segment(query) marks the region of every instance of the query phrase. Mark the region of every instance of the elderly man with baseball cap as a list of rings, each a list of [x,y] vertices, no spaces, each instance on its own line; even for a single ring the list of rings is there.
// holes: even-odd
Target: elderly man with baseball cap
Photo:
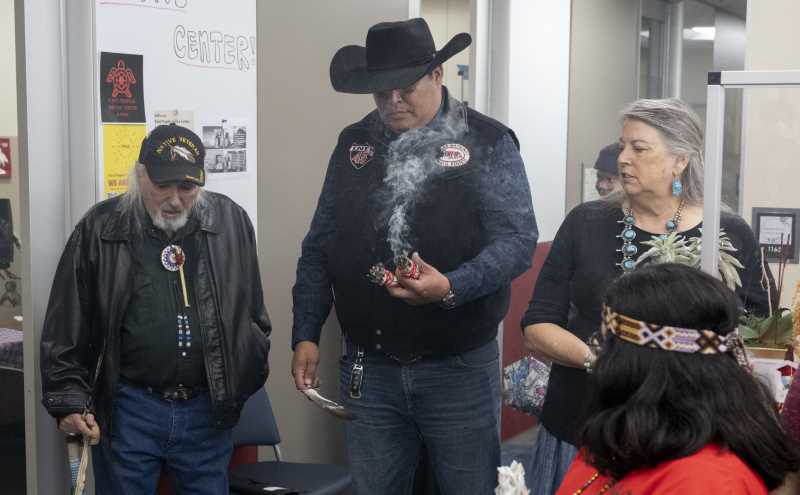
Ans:
[[[599,152],[593,168],[596,170],[596,177],[595,188],[598,194],[603,197],[621,189],[617,162],[620,152],[620,144],[615,142],[604,147]]]
[[[443,62],[470,45],[470,35],[461,32],[438,51],[424,19],[379,23],[368,30],[365,46],[345,46],[336,53],[329,68],[333,88],[342,93],[372,94],[376,109],[341,132],[331,158],[310,229],[303,242],[293,294],[294,308],[292,373],[298,390],[317,386],[320,331],[334,303],[346,344],[339,371],[340,397],[357,418],[346,424],[348,454],[356,494],[411,494],[414,472],[422,446],[427,450],[442,494],[493,494],[500,459],[499,438],[500,383],[496,331],[509,306],[510,281],[529,267],[538,236],[528,182],[514,133],[504,125],[467,107],[451,96],[443,84]]]
[[[92,440],[96,493],[154,493],[162,466],[173,476],[177,493],[211,494],[228,493],[227,468],[232,449],[231,430],[246,399],[267,381],[270,323],[263,302],[253,227],[245,211],[226,196],[205,191],[204,147],[196,133],[175,124],[158,126],[143,140],[137,165],[130,171],[128,192],[95,205],[78,223],[66,245],[54,279],[41,340],[41,367],[44,405],[66,435],[83,435]]]

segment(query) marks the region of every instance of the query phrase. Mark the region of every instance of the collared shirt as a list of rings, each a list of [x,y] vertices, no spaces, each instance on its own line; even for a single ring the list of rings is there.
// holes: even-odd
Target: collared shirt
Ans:
[[[484,168],[494,172],[481,174],[479,187],[480,215],[475,228],[483,228],[490,241],[478,255],[452,271],[445,273],[456,296],[456,304],[460,305],[494,292],[511,282],[512,278],[530,266],[532,251],[538,237],[530,190],[521,156],[510,136],[506,133],[497,143],[490,163]],[[326,247],[335,234],[333,175],[333,158],[331,158],[311,226],[302,244],[302,254],[298,262],[296,284],[293,290],[293,309],[294,315],[292,347],[304,339],[318,343],[322,327],[332,307],[333,297],[330,278],[326,271]],[[441,110],[429,125],[436,125],[442,114]]]
[[[206,387],[206,382],[204,361],[193,287],[197,248],[200,237],[199,223],[193,218],[170,239],[153,225],[147,215],[143,234],[132,241],[135,266],[131,300],[124,317],[121,329],[121,376],[124,381],[161,390],[180,385],[190,387]],[[164,248],[171,244],[181,247],[185,254],[184,272],[190,306],[186,308],[184,303],[179,271],[169,271],[162,265],[161,255]],[[188,329],[185,324],[179,328],[178,319],[185,316],[188,320]]]

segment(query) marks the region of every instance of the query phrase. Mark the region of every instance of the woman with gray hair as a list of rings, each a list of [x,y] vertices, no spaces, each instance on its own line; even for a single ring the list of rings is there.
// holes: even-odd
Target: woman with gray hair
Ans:
[[[531,493],[548,494],[555,492],[576,452],[577,435],[583,423],[587,394],[587,374],[591,372],[595,357],[585,341],[599,328],[602,300],[606,289],[615,279],[645,264],[668,261],[676,261],[699,267],[703,196],[703,131],[697,115],[682,101],[676,99],[644,100],[633,102],[623,111],[618,168],[622,190],[603,199],[579,205],[568,214],[555,237],[550,253],[538,278],[532,299],[522,322],[526,347],[538,357],[553,364],[532,463],[527,470]],[[724,211],[721,216],[720,270],[723,280],[737,295],[742,308],[764,316],[768,311],[767,288],[772,280],[762,283],[761,254],[751,229],[740,217]]]

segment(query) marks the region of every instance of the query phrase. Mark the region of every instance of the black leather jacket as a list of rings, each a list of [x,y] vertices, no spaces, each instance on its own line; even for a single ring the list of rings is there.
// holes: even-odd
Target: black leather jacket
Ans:
[[[55,417],[82,411],[88,404],[94,406],[101,427],[110,428],[111,408],[119,377],[120,349],[120,328],[130,298],[132,283],[131,241],[140,231],[135,213],[125,212],[118,196],[102,202],[92,208],[76,226],[64,250],[56,272],[43,328],[41,344],[41,369],[44,407]],[[207,205],[195,211],[201,224],[195,288],[198,304],[199,328],[204,347],[206,373],[217,429],[231,428],[237,422],[242,405],[250,395],[265,383],[268,374],[267,359],[271,326],[264,304],[252,224],[243,209],[225,196],[206,191]],[[94,374],[100,352],[104,353],[100,374],[95,385]]]

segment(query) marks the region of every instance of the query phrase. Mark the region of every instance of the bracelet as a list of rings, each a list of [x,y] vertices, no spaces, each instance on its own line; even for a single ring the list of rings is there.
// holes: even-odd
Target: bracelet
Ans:
[[[584,358],[583,365],[584,370],[590,375],[593,371],[593,367],[596,360],[596,356],[590,349]]]

